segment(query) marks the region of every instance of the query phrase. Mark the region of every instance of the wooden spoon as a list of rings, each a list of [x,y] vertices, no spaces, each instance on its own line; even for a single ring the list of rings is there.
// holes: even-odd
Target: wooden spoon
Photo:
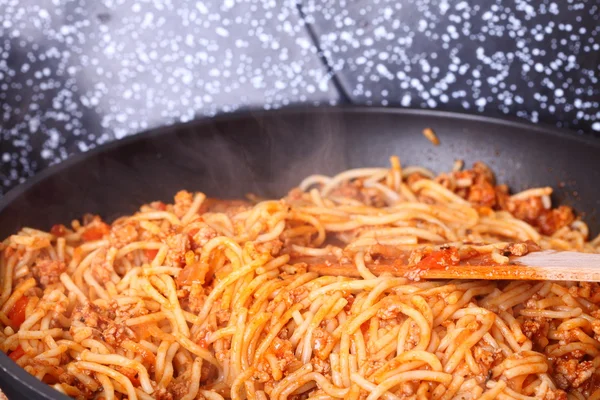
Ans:
[[[493,280],[535,280],[600,282],[600,254],[594,254],[562,251],[550,251],[533,252],[521,257],[511,256],[509,264],[503,265],[488,263],[481,265],[459,265],[446,267],[423,269],[413,266],[391,262],[373,263],[366,264],[368,269],[375,275],[380,275],[386,273],[396,276],[414,279],[470,279]],[[308,263],[308,270],[323,275],[329,275],[353,277],[361,277],[353,263],[341,263],[321,258],[306,258],[301,261]]]

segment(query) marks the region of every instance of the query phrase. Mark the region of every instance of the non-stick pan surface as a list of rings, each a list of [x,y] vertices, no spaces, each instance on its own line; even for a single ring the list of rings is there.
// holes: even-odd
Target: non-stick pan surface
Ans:
[[[464,159],[467,165],[478,160],[484,161],[496,171],[498,180],[507,183],[513,191],[535,186],[551,186],[555,188],[554,200],[576,208],[596,234],[600,229],[597,211],[600,205],[600,142],[551,129],[520,123],[442,112],[384,109],[303,108],[270,112],[247,112],[155,130],[74,157],[43,172],[26,184],[15,188],[0,200],[0,238],[6,237],[25,225],[47,230],[55,223],[67,223],[90,212],[111,220],[120,215],[134,212],[142,204],[154,200],[169,200],[179,189],[200,190],[213,197],[238,198],[250,192],[265,196],[280,196],[306,176],[313,173],[332,174],[348,168],[371,166],[387,166],[391,155],[399,155],[403,165],[421,165],[438,172],[450,170],[455,159]],[[1,352],[0,357],[0,385],[10,398],[46,399],[61,398],[56,392],[29,375]],[[433,146],[421,133],[424,127],[430,127],[439,135],[441,146]]]

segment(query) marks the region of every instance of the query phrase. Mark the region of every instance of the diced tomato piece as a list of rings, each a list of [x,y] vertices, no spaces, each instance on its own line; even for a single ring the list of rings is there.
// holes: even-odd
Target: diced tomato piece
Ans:
[[[102,239],[102,237],[110,232],[110,227],[106,223],[100,222],[101,223],[95,224],[84,231],[82,237],[84,241],[93,241]]]
[[[202,284],[205,282],[206,275],[208,271],[208,265],[205,263],[195,262],[185,266],[180,272],[176,280],[176,282],[179,287],[183,286],[190,285],[195,282],[198,282]]]
[[[66,235],[67,231],[66,227],[62,224],[57,224],[53,225],[50,231],[51,234],[58,237],[61,237]]]
[[[444,267],[458,265],[460,261],[460,257],[457,249],[452,247],[451,248],[440,250],[434,251],[430,254],[424,257],[416,266],[417,268],[425,270],[434,269],[446,268]]]
[[[145,252],[145,254],[148,260],[153,261],[156,256],[158,252],[158,250],[156,249],[146,249]]]
[[[162,211],[165,211],[166,209],[166,204],[161,201],[154,201],[149,205],[155,209]]]
[[[19,345],[15,350],[9,353],[9,357],[14,361],[16,361],[24,355],[25,353],[21,346]]]
[[[22,296],[13,306],[9,312],[8,311],[7,316],[11,321],[11,326],[14,330],[18,329],[25,320],[26,316],[26,308],[29,300],[27,296]]]
[[[43,382],[49,385],[53,385],[59,382],[59,381],[57,377],[52,375],[47,374],[42,378],[42,382]]]

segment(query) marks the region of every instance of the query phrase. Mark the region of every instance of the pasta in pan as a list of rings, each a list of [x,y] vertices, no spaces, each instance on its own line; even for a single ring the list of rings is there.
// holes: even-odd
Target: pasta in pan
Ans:
[[[551,188],[534,188],[510,196],[506,186],[497,185],[491,170],[479,162],[467,171],[458,161],[451,172],[436,176],[421,167],[402,167],[397,157],[391,157],[391,168],[352,169],[333,177],[312,175],[280,200],[218,201],[199,193],[178,192],[172,204],[153,202],[109,224],[90,214],[68,226],[54,225],[49,233],[26,227],[1,243],[0,346],[18,365],[61,392],[78,399],[362,399],[600,399],[600,286],[583,282],[495,281],[426,281],[413,274],[405,277],[375,276],[368,266],[386,259],[399,259],[417,269],[440,265],[448,267],[479,256],[507,268],[508,257],[542,249],[598,252],[600,240],[589,240],[587,227],[567,206],[553,208],[550,200]],[[352,261],[362,277],[319,276],[309,270],[310,258]]]

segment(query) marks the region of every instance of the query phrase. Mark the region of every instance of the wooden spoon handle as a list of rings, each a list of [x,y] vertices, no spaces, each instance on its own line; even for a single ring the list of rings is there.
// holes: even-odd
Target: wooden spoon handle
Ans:
[[[493,280],[535,280],[600,282],[600,255],[572,252],[563,252],[543,251],[531,253],[522,257],[511,257],[510,265],[461,265],[429,269],[419,269],[412,266],[395,265],[391,263],[371,264],[366,265],[372,273],[378,276],[385,273],[400,277],[406,277],[410,279],[470,279]],[[328,275],[354,277],[361,277],[353,263],[342,264],[315,258],[314,263],[307,259],[308,270],[323,275]]]

